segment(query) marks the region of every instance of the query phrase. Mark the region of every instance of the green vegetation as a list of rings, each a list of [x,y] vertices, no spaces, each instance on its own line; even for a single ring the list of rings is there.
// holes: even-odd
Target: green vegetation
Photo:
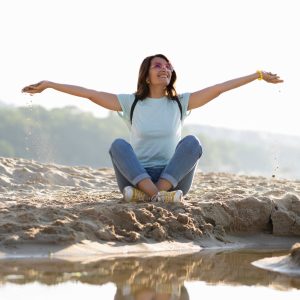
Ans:
[[[86,165],[94,167],[110,166],[109,156],[107,152],[111,143],[116,137],[121,136],[125,137],[128,132],[122,121],[116,114],[112,114],[107,118],[100,119],[95,117],[89,113],[84,113],[73,107],[66,107],[49,111],[39,106],[35,106],[30,108],[26,107],[15,108],[7,107],[0,109],[0,156],[15,157],[20,157],[37,160],[43,162],[53,162],[61,164],[74,165]]]
[[[115,138],[120,137],[128,139],[129,133],[126,126],[116,113],[110,113],[107,118],[96,118],[90,113],[83,112],[74,107],[59,108],[47,110],[39,106],[27,107],[12,107],[2,105],[0,109],[0,156],[11,157],[20,157],[39,161],[69,165],[84,165],[96,168],[105,167],[111,167],[110,158],[108,152],[110,145]],[[219,128],[219,129],[202,126],[191,125],[184,127],[183,135],[194,134],[198,136],[203,146],[203,156],[199,164],[200,169],[206,172],[213,171],[219,171],[269,176],[275,175],[290,178],[300,178],[300,138],[295,137],[275,136],[250,132],[241,132]]]

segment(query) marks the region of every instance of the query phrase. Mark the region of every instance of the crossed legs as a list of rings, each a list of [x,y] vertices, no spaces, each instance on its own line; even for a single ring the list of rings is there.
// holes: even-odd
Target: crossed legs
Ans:
[[[117,180],[118,185],[121,192],[123,191],[124,187],[130,185],[136,187],[151,197],[155,195],[160,191],[168,191],[176,189],[182,189],[184,196],[188,191],[192,184],[193,178],[197,165],[198,161],[202,154],[202,148],[198,139],[192,135],[188,135],[179,142],[176,148],[173,156],[167,165],[162,170],[158,180],[154,181],[148,173],[146,169],[141,165],[131,145],[123,139],[117,139],[113,142],[109,151],[111,157]]]

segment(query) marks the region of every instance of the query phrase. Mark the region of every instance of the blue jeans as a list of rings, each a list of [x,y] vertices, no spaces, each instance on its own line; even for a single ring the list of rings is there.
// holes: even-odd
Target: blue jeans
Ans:
[[[114,169],[119,189],[122,192],[125,186],[135,186],[142,180],[148,178],[152,180],[155,184],[161,178],[169,181],[172,185],[172,190],[182,190],[183,194],[187,194],[192,184],[198,161],[202,154],[202,147],[196,136],[188,135],[179,142],[177,146],[174,154],[167,165],[158,167],[144,168],[140,163],[131,145],[123,139],[116,139],[112,144],[109,151]]]

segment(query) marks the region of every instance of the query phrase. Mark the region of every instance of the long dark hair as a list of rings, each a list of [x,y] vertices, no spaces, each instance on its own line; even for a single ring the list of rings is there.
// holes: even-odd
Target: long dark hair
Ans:
[[[161,58],[165,60],[169,63],[170,62],[167,58],[167,57],[161,54],[157,54],[155,55],[149,56],[144,59],[140,67],[138,80],[137,89],[135,96],[140,100],[142,100],[148,97],[149,95],[150,90],[148,84],[147,85],[147,80],[152,59],[156,57],[157,57]],[[173,69],[171,77],[170,82],[166,88],[166,96],[170,99],[174,100],[178,99],[178,96],[176,90],[174,86],[177,78],[176,72]]]

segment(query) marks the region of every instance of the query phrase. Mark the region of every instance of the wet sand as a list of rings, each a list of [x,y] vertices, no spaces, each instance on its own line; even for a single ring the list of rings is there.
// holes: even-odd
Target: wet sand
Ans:
[[[257,267],[267,270],[274,271],[279,273],[286,274],[292,276],[296,276],[300,277],[300,243],[295,243],[291,249],[289,254],[287,255],[271,257],[264,258],[253,262],[252,264]]]

